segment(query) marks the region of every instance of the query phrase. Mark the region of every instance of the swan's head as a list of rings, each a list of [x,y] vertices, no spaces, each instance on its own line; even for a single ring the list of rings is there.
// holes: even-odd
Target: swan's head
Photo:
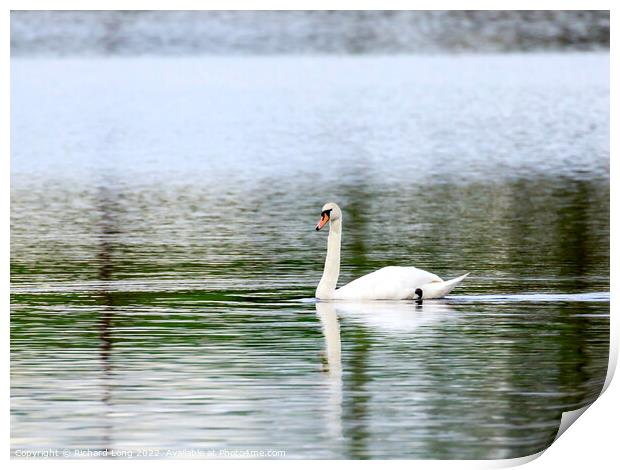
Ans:
[[[316,226],[317,231],[321,230],[329,221],[335,221],[340,219],[342,215],[341,211],[339,207],[336,203],[331,202],[324,205],[322,209],[321,216],[319,222]]]

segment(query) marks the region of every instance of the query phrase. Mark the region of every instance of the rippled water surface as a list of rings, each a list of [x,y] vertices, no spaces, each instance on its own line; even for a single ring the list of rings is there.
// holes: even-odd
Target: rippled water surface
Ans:
[[[503,458],[524,456],[545,448],[554,438],[562,411],[583,406],[597,397],[606,375],[609,335],[609,75],[607,54],[515,55],[492,56],[125,59],[12,59],[11,313],[11,437],[13,450],[55,448],[165,451],[280,450],[289,458]],[[316,303],[312,298],[322,271],[327,236],[314,230],[322,204],[335,199],[344,210],[342,283],[388,264],[414,265],[447,278],[471,271],[471,276],[446,299],[426,302]]]

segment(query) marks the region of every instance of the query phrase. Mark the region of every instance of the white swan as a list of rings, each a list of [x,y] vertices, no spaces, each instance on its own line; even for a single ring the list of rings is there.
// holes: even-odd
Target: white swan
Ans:
[[[317,287],[315,296],[322,300],[391,300],[440,298],[447,294],[466,277],[469,273],[448,281],[444,281],[436,275],[413,267],[403,267],[391,266],[383,268],[359,278],[337,289],[336,288],[339,276],[342,221],[342,212],[338,205],[332,202],[323,206],[320,220],[316,227],[317,231],[321,230],[329,221],[330,226],[328,238],[328,246],[323,275]]]

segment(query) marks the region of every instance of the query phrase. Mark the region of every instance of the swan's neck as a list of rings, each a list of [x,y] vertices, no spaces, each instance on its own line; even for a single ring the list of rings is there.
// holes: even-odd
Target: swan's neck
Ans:
[[[330,229],[328,237],[328,246],[323,275],[316,291],[316,297],[322,299],[328,299],[332,297],[335,292],[339,275],[340,263],[341,231],[341,219],[330,222]]]

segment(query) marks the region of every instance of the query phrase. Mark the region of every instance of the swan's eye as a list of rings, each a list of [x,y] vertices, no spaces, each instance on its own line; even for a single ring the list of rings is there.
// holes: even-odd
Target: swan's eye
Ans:
[[[330,215],[330,214],[332,210],[332,209],[329,209],[321,212],[321,217],[323,217],[327,216],[329,219]]]

